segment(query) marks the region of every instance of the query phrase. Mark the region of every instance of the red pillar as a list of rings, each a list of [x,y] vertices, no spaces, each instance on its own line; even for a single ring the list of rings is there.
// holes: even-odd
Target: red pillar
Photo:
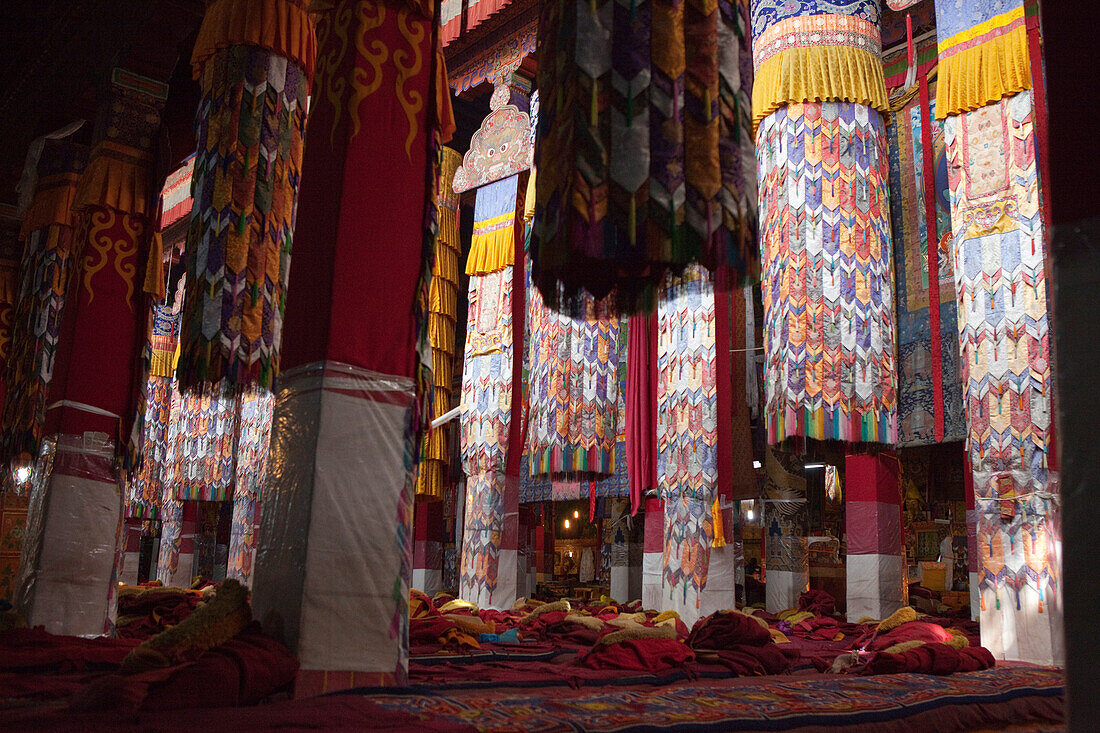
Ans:
[[[903,583],[904,571],[901,495],[897,463],[891,456],[867,455],[847,455],[845,465],[845,515],[847,542],[847,618],[856,620],[865,616],[878,619],[885,618],[905,604]]]
[[[368,4],[342,0],[317,15],[317,59],[297,215],[289,304],[283,324],[281,366],[272,434],[270,473],[265,487],[253,593],[255,615],[280,620],[286,640],[302,662],[294,694],[304,696],[353,686],[403,683],[407,673],[408,592],[412,574],[414,459],[419,421],[417,344],[427,309],[427,287],[420,287],[434,232],[426,224],[434,213],[434,191],[440,142],[436,118],[437,67],[434,9],[391,0]]]
[[[79,215],[74,251],[80,256],[68,285],[43,432],[57,441],[52,471],[40,497],[31,496],[34,510],[43,512],[40,533],[32,539],[35,549],[25,555],[24,576],[30,579],[20,604],[34,625],[44,624],[50,632],[76,634],[103,633],[108,627],[118,561],[122,508],[115,457],[125,438],[132,411],[138,351],[145,319],[142,282],[152,205],[152,145],[160,125],[159,111],[167,92],[167,85],[115,68],[109,97],[102,106],[95,144],[76,190],[72,207]]]

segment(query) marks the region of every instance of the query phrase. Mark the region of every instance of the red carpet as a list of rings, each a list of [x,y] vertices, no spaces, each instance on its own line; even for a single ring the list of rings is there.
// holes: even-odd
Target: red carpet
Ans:
[[[491,731],[637,731],[658,729],[682,731],[818,731],[852,729],[861,733],[935,731],[942,733],[1007,728],[1042,730],[1056,729],[1063,719],[1064,687],[1062,671],[1044,668],[1012,666],[946,676],[904,674],[871,676],[809,675],[685,682],[659,687],[569,688],[426,691],[362,690],[324,697],[245,708],[140,712],[129,718],[26,709],[0,712],[0,728],[40,730],[230,730],[237,731],[326,729],[330,730]]]

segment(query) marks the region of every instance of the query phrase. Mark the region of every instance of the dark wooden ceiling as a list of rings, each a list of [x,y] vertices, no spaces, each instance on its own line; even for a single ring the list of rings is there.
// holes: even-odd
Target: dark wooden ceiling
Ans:
[[[0,147],[0,204],[10,204],[16,201],[15,186],[18,182],[28,146],[34,139],[79,119],[94,120],[96,107],[114,67],[121,67],[156,80],[172,82],[164,116],[168,130],[188,127],[197,101],[185,63],[204,9],[202,0],[4,0],[0,2],[0,129],[4,143]],[[187,97],[195,97],[187,111]]]

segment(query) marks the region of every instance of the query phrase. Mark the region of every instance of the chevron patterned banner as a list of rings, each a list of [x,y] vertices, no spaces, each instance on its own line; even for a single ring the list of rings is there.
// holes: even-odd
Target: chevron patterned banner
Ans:
[[[156,518],[159,511],[169,464],[169,456],[171,413],[174,384],[170,367],[175,350],[180,312],[169,304],[155,303],[152,309],[152,323],[145,350],[149,371],[134,427],[136,440],[132,439],[135,469],[128,483],[126,506],[128,516],[148,518]]]
[[[513,357],[512,310],[512,288],[513,266],[489,274],[470,277],[468,314],[461,402],[461,438],[463,470],[467,477],[460,587],[460,597],[473,601],[490,596],[497,585],[497,568],[502,538],[503,502],[509,431],[511,422]]]
[[[602,0],[595,2],[543,3],[539,31],[539,88],[543,96],[539,122],[537,200],[531,252],[535,284],[549,300],[558,296],[560,284],[567,299],[584,290],[600,299],[613,292],[619,310],[649,310],[666,272],[680,273],[690,262],[698,262],[727,280],[755,276],[758,266],[752,239],[755,219],[751,173],[744,154],[748,150],[750,66],[747,3],[704,0]]]
[[[897,438],[893,284],[885,130],[880,113],[866,106],[842,101],[787,105],[762,120],[757,135],[764,273],[766,420],[770,444],[794,435],[813,438],[893,443]]]
[[[658,377],[657,400],[657,481],[665,512],[664,581],[670,588],[670,597],[679,590],[686,602],[690,590],[696,597],[706,584],[710,548],[715,536],[711,512],[716,493],[718,411],[716,385],[716,343],[714,289],[709,274],[700,267],[688,268],[682,278],[668,280],[660,295],[657,314],[657,361]]]
[[[224,501],[230,498],[234,479],[234,441],[237,419],[237,403],[233,391],[221,385],[221,389],[203,394],[181,393],[178,410],[172,418],[173,463],[171,481],[180,500]]]
[[[311,42],[307,60],[297,59],[254,45],[229,45],[196,62],[201,72],[202,96],[196,118],[197,153],[194,168],[192,209],[186,251],[187,284],[178,375],[182,390],[203,390],[224,379],[234,384],[257,384],[270,389],[278,371],[282,321],[288,279],[296,199],[299,186],[309,86],[307,74],[314,50]]]
[[[583,305],[575,310],[584,312],[584,318],[576,318],[548,309],[536,287],[528,290],[528,316],[530,320],[529,360],[528,441],[531,475],[582,473],[604,475],[611,473],[615,464],[616,438],[621,431],[622,416],[618,408],[622,400],[619,390],[619,364],[622,357],[619,348],[619,319],[609,314],[606,303],[587,296]]]
[[[945,149],[942,124],[935,120],[933,99],[928,117],[932,129],[936,216],[934,240],[940,248],[938,257],[940,302],[941,364],[933,363],[929,300],[927,234],[922,157],[922,117],[919,97],[915,96],[900,110],[890,114],[887,129],[890,175],[890,199],[897,295],[898,381],[898,445],[903,447],[935,443],[933,369],[941,369],[944,421],[944,441],[963,441],[966,432],[957,352],[951,345],[956,337],[957,313],[952,262],[950,203]]]
[[[944,121],[950,179],[956,290],[958,298],[960,351],[969,429],[967,440],[978,519],[978,547],[983,618],[1006,603],[1029,612],[1041,611],[1059,585],[1054,514],[1056,498],[1055,477],[1047,466],[1051,425],[1051,395],[1050,342],[1044,240],[1036,162],[1031,91],[1027,91]]]
[[[37,168],[38,179],[34,197],[24,216],[20,236],[24,241],[24,253],[19,269],[18,293],[11,317],[11,340],[5,373],[6,392],[4,398],[0,444],[4,464],[17,457],[31,465],[41,442],[48,388],[52,379],[61,323],[61,315],[76,257],[71,256],[77,217],[71,210],[79,176],[87,163],[88,149],[67,140],[46,141]]]

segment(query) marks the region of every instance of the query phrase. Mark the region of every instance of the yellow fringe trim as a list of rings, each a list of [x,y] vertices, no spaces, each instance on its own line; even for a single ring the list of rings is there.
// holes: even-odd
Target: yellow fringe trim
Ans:
[[[1031,71],[1026,27],[1021,25],[1008,33],[994,38],[980,45],[940,58],[935,110],[937,119],[976,109],[998,101],[1003,97],[1031,88]]]
[[[523,220],[526,224],[532,221],[535,213],[536,193],[536,168],[532,167],[530,173],[527,184],[524,206],[523,216]]]
[[[315,29],[302,0],[215,0],[208,7],[197,37],[191,59],[193,77],[199,80],[204,63],[220,49],[236,45],[253,45],[275,52],[293,61],[302,67],[311,81],[313,76],[316,53]]]
[[[151,155],[137,149],[103,140],[96,148],[79,182],[72,207],[76,210],[91,206],[112,209],[135,216],[145,216],[150,213],[150,208],[153,198],[150,181]]]
[[[155,231],[151,238],[149,251],[146,263],[146,274],[143,287],[144,292],[152,296],[154,300],[163,301],[165,297],[165,276],[163,266],[163,239],[160,231]]]
[[[756,71],[753,83],[752,102],[754,130],[762,119],[786,104],[819,101],[848,101],[862,104],[887,112],[890,107],[885,85],[881,60],[869,51],[846,46],[792,47],[765,60]]]
[[[513,227],[508,226],[483,234],[474,234],[466,267],[466,275],[485,275],[505,268],[514,264],[515,247]],[[503,216],[513,216],[511,213]]]
[[[716,497],[711,508],[714,537],[712,544],[713,549],[726,546],[726,542],[724,538],[724,529],[720,498]]]
[[[150,376],[171,378],[174,375],[179,356],[179,347],[172,351],[157,349],[151,349],[150,370]]]
[[[59,225],[71,227],[75,226],[75,215],[72,210],[79,176],[74,173],[66,173],[39,179],[34,198],[24,214],[21,225],[20,240],[25,239],[30,233],[52,225]]]

